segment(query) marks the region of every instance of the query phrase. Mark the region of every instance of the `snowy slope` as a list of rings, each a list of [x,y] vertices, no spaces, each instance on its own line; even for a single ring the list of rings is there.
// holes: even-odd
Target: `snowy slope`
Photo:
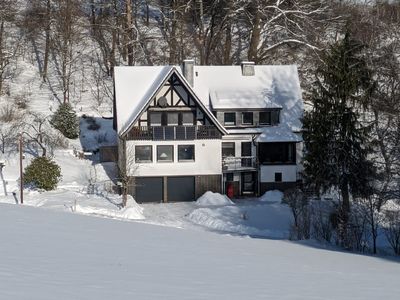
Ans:
[[[329,251],[284,241],[235,237],[200,231],[187,230],[82,216],[29,207],[0,204],[0,239],[2,243],[0,250],[0,299],[136,299],[379,299],[397,299],[400,292],[398,281],[400,274],[400,266],[397,262],[347,253]]]

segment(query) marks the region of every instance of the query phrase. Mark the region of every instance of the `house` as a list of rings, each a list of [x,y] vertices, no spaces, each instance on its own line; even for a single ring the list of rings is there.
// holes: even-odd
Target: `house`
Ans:
[[[303,109],[300,85],[296,66],[267,66],[255,65],[251,62],[244,62],[238,66],[196,66],[193,60],[185,60],[182,66],[149,66],[115,67],[114,125],[119,137],[118,145],[120,169],[128,174],[130,181],[128,192],[139,202],[193,201],[207,191],[221,192],[234,196],[259,195],[270,189],[285,189],[295,185],[301,168],[301,120]]]

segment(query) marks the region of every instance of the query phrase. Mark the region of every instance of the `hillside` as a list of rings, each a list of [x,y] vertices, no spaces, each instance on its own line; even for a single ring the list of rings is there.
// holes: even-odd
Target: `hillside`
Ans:
[[[0,298],[7,299],[117,299],[266,299],[398,299],[400,289],[397,283],[400,273],[399,262],[328,250],[309,245],[277,240],[253,239],[191,230],[187,230],[80,216],[40,209],[0,204],[0,238],[3,242],[0,248]]]

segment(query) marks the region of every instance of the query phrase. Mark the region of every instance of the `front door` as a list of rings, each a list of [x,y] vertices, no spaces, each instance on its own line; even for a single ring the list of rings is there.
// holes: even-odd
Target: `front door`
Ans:
[[[256,179],[256,173],[254,172],[246,172],[242,173],[241,182],[242,180],[242,194],[253,194],[255,193]]]

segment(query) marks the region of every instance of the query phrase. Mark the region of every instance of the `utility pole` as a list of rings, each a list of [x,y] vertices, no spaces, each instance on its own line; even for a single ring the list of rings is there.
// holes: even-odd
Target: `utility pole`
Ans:
[[[23,204],[23,151],[23,146],[22,133],[20,133],[19,140],[19,154],[20,164],[20,203]]]

